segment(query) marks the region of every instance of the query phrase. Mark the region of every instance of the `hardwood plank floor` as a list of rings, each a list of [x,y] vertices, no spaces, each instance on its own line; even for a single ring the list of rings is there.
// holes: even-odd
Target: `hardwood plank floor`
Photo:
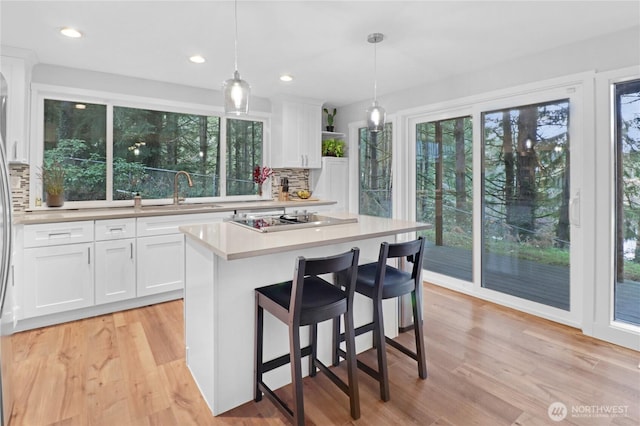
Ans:
[[[431,285],[426,284],[424,294],[425,327],[429,378],[418,380],[416,363],[388,348],[391,386],[391,401],[384,403],[379,400],[377,382],[359,372],[362,417],[356,422],[349,417],[348,398],[323,375],[304,379],[306,420],[308,425],[546,425],[553,424],[586,425],[640,425],[640,353],[587,337],[577,330]],[[287,423],[270,402],[248,403],[215,418],[211,415],[184,363],[183,301],[175,301],[16,334],[11,337],[13,347],[15,404],[10,424],[32,426],[141,425],[282,425]],[[547,410],[552,402],[563,402],[569,414],[561,424],[551,421]],[[288,385],[277,392],[284,400],[291,401]],[[361,355],[363,360],[376,365],[371,351]],[[414,338],[409,332],[398,337],[407,344]],[[342,364],[336,371],[344,376],[346,372]],[[618,409],[616,416],[601,411]]]

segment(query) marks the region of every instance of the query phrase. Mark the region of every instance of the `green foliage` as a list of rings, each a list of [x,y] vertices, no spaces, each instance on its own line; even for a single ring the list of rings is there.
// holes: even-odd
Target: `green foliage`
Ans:
[[[41,177],[43,184],[43,189],[46,194],[55,195],[60,195],[64,193],[65,171],[61,164],[56,161],[50,160],[51,161],[46,161],[42,168]]]
[[[322,156],[342,157],[344,156],[345,144],[344,140],[332,138],[330,139],[326,139],[322,141]]]
[[[360,187],[359,210],[362,214],[384,217],[392,217],[392,135],[392,124],[386,122],[384,132],[372,133],[366,128],[359,129],[359,161],[360,165],[359,180]]]
[[[329,126],[333,126],[334,120],[335,117],[337,113],[337,109],[335,108],[334,107],[332,112],[331,114],[327,108],[323,108],[323,110],[327,115],[327,125]]]

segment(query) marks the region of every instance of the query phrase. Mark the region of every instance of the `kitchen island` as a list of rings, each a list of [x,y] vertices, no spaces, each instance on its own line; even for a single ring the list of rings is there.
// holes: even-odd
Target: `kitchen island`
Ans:
[[[179,228],[186,236],[185,326],[186,362],[202,394],[215,416],[253,399],[254,359],[254,288],[292,279],[297,256],[314,257],[331,255],[347,251],[353,247],[360,247],[360,263],[377,261],[380,243],[384,241],[396,241],[400,235],[430,228],[428,224],[344,213],[328,213],[335,218],[356,218],[358,222],[337,225],[269,233],[260,233],[229,222],[184,226]],[[289,352],[287,327],[267,314],[264,321],[266,339],[264,350],[265,361]],[[318,326],[318,358],[330,365],[331,332],[330,321]],[[357,295],[354,304],[355,327],[371,320],[372,312],[370,300]],[[397,300],[385,300],[385,331],[389,337],[397,336]],[[265,381],[275,389],[290,382],[290,370],[288,364],[266,374]],[[358,352],[371,348],[371,336],[363,335],[357,337],[356,344]],[[301,337],[303,345],[309,340],[304,328]],[[308,363],[303,362],[303,375],[307,374]],[[411,238],[405,235],[403,240]]]

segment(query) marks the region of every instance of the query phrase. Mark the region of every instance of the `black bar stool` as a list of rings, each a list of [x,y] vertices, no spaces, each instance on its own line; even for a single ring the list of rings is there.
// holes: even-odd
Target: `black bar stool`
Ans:
[[[390,396],[385,342],[418,362],[418,374],[421,379],[426,379],[427,373],[424,339],[422,327],[422,296],[420,279],[422,266],[422,258],[425,244],[424,238],[420,237],[416,240],[408,242],[392,244],[386,242],[381,245],[378,262],[358,266],[356,292],[373,299],[373,321],[357,328],[355,332],[356,336],[373,330],[373,340],[377,353],[378,371],[358,360],[357,366],[380,383],[380,396],[383,401],[388,401]],[[382,306],[382,300],[402,296],[411,292],[413,316],[413,327],[415,335],[416,352],[385,336]],[[340,347],[340,342],[344,341],[346,334],[340,334],[340,321],[338,317],[334,322],[334,337],[333,362],[336,366],[340,357],[345,357],[345,353]],[[408,261],[413,263],[413,268],[411,274],[388,265],[386,259],[406,257]]]
[[[294,425],[304,425],[304,411],[302,385],[301,358],[309,355],[309,373],[312,377],[316,375],[316,368],[320,369],[344,392],[349,396],[352,419],[358,419],[360,415],[353,316],[353,303],[355,288],[355,279],[360,249],[354,248],[349,252],[331,257],[310,259],[298,257],[293,280],[256,289],[255,380],[254,400],[261,401],[263,392]],[[348,372],[348,385],[316,358],[317,350],[317,323],[342,316],[345,320],[346,350],[345,356]],[[265,309],[289,326],[290,353],[269,361],[263,361],[263,322]],[[263,381],[263,374],[288,363],[291,365],[294,408],[292,411]],[[330,283],[317,276],[329,273],[342,273],[345,279],[340,282],[345,288]],[[310,344],[301,349],[299,330],[304,325],[310,325]]]

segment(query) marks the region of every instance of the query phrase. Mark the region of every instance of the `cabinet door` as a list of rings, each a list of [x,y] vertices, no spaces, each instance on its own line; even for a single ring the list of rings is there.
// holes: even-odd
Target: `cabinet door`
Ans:
[[[321,103],[308,100],[285,100],[274,102],[274,117],[272,127],[272,166],[276,168],[319,168],[321,160]]]
[[[337,211],[348,211],[349,207],[348,190],[349,187],[348,158],[322,157],[322,170],[316,171],[312,171],[313,189],[313,195],[319,198],[329,200],[335,200],[337,204],[329,206],[322,206],[317,211],[326,211],[330,210]]]
[[[293,167],[295,168],[304,166],[304,157],[301,149],[300,130],[301,122],[299,111],[299,105],[294,103],[285,103],[282,109],[283,113],[282,142],[282,154],[281,163],[283,167]]]
[[[123,240],[100,241],[95,244],[96,251],[95,264],[95,298],[96,304],[100,304],[133,298],[136,296],[136,272],[135,239],[121,239]]]
[[[308,168],[321,168],[321,110],[318,105],[302,104],[299,109],[300,121],[299,132],[298,136],[301,147],[301,153],[304,162],[303,167]]]
[[[137,243],[137,296],[140,297],[184,288],[184,234],[163,235],[138,238]]]
[[[13,162],[28,163],[28,146],[26,124],[26,118],[28,114],[27,78],[25,61],[20,58],[6,56],[2,56],[0,63],[0,71],[6,79],[7,85],[7,114],[6,118],[7,122],[5,148],[8,162]]]
[[[68,245],[30,248],[24,250],[24,306],[25,318],[67,311],[68,310],[92,306],[94,302],[94,265],[93,243],[69,244]]]

